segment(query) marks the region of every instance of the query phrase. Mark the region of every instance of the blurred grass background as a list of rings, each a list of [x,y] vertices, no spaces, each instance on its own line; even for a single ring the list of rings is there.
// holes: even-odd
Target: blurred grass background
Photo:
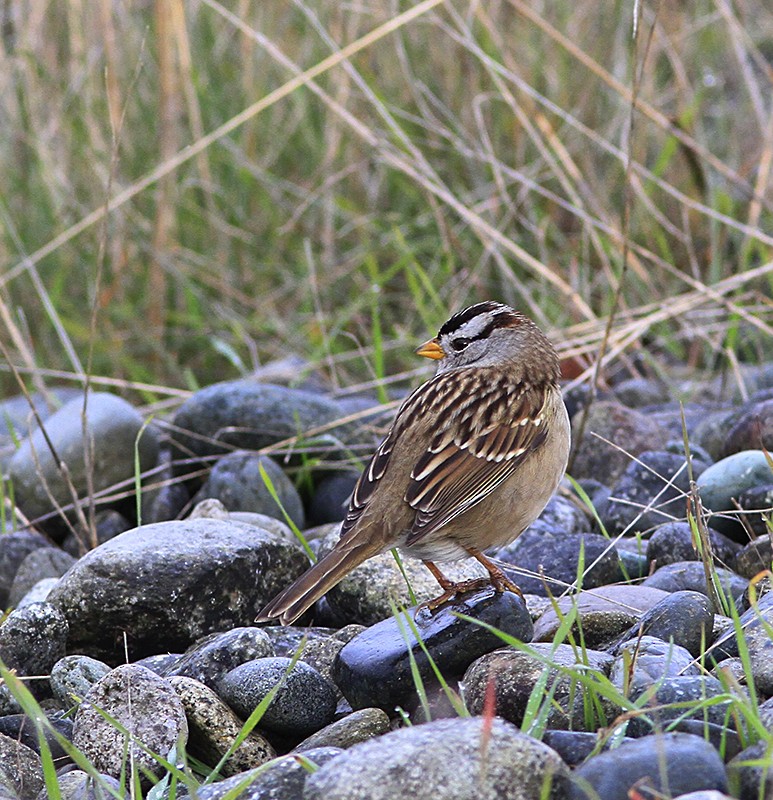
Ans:
[[[714,370],[770,359],[773,321],[773,7],[765,0],[624,3],[427,0],[422,3],[356,3],[249,0],[6,1],[0,5],[0,336],[7,350],[0,368],[2,396],[18,392],[10,363],[33,385],[80,384],[87,372],[100,385],[140,389],[147,401],[241,374],[291,352],[320,365],[340,387],[414,368],[410,349],[466,301],[493,298],[514,304],[543,324],[580,372],[602,353],[612,361],[640,352]],[[611,336],[602,347],[609,312],[615,308]]]

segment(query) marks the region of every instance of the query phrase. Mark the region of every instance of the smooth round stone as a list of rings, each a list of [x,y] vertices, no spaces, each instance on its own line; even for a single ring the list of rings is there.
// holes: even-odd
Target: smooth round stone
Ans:
[[[28,554],[19,566],[9,592],[8,601],[9,606],[16,607],[29,590],[41,580],[52,577],[58,579],[74,564],[76,559],[61,549],[49,547],[42,547],[34,550]]]
[[[239,627],[220,633],[214,633],[204,637],[191,646],[165,673],[167,677],[180,676],[194,679],[216,691],[220,681],[225,674],[239,665],[252,660],[274,656],[275,652],[269,637],[264,630],[254,627]]]
[[[91,549],[104,543],[118,535],[135,527],[124,515],[113,509],[105,509],[96,513],[94,521],[96,533],[95,538],[90,531],[84,531],[80,525],[76,525],[75,532],[68,533],[64,538],[61,545],[62,549],[73,557],[78,559]]]
[[[643,715],[632,718],[628,723],[627,734],[632,737],[646,737],[654,731],[661,730],[674,720],[694,720],[727,726],[729,700],[712,705],[704,705],[697,707],[702,700],[726,694],[721,682],[710,676],[677,675],[663,678],[657,685],[653,693],[649,687],[635,686],[630,698],[635,701],[646,691],[648,696],[647,705],[654,706]],[[692,708],[677,704],[694,704],[696,708]]]
[[[205,634],[251,624],[260,608],[306,569],[309,562],[301,549],[258,528],[240,523],[207,518],[157,523],[133,529],[117,536],[86,555],[63,577],[49,599],[64,612],[70,624],[69,650],[110,661],[123,659],[123,631],[128,635],[130,655],[136,659],[157,653],[182,650]]]
[[[576,480],[591,477],[610,487],[624,471],[630,462],[630,456],[637,456],[646,451],[661,449],[667,440],[667,432],[648,415],[628,408],[616,402],[602,401],[593,404],[586,418],[583,440],[577,449],[573,465],[573,476]],[[581,414],[572,417],[572,432],[574,441],[578,438]],[[622,447],[606,444],[604,439]]]
[[[278,464],[270,458],[256,453],[237,451],[221,457],[212,468],[206,481],[196,496],[197,500],[212,498],[219,499],[228,511],[254,512],[283,519],[282,507],[298,528],[305,527],[305,517],[302,503],[296,488]],[[271,493],[269,486],[275,491],[281,504],[281,509]],[[268,485],[261,472],[261,467],[268,480]]]
[[[81,702],[93,685],[107,675],[110,671],[110,667],[105,663],[83,655],[74,654],[65,656],[57,661],[51,670],[50,681],[52,691],[54,696],[65,710],[69,709]]]
[[[39,755],[41,754],[41,744],[36,724],[29,716],[22,714],[0,716],[0,734],[7,736],[20,742],[30,748]],[[69,757],[58,737],[62,737],[66,740],[71,741],[73,722],[69,719],[61,718],[58,711],[46,717],[50,726],[42,729],[44,740],[55,762],[69,761]]]
[[[403,797],[426,798],[442,798],[446,800],[530,800],[543,797],[555,800],[566,797],[569,780],[568,770],[555,752],[537,740],[523,734],[507,722],[496,718],[489,724],[479,718],[446,719],[397,730],[353,747],[311,775],[306,782],[303,800],[392,800]]]
[[[665,791],[672,797],[696,790],[713,790],[725,792],[728,786],[724,764],[714,748],[698,736],[681,733],[673,733],[648,737],[624,743],[618,748],[594,756],[575,770],[570,800],[630,800],[629,791],[646,779],[646,785],[657,791]],[[591,791],[583,789],[584,783]]]
[[[767,742],[763,740],[756,743],[747,748],[730,760],[727,766],[727,771],[735,790],[734,794],[742,800],[757,800],[761,798],[768,800],[770,793],[770,788],[773,784],[773,764],[770,760]]]
[[[637,377],[632,377],[615,384],[613,388],[614,395],[620,403],[630,408],[639,408],[660,403],[668,396],[669,387],[657,380]]]
[[[206,764],[217,765],[231,748],[243,727],[243,723],[213,690],[193,678],[176,676],[168,679],[170,684],[179,696],[185,711],[189,727],[188,752]],[[222,776],[234,775],[268,762],[276,756],[276,752],[267,739],[253,730],[229,756],[221,768]]]
[[[701,561],[700,556],[693,544],[693,532],[689,523],[681,521],[665,523],[657,527],[650,537],[647,542],[647,558],[650,563],[655,562],[655,569],[668,564],[684,561]],[[727,566],[733,567],[736,554],[740,549],[740,545],[717,531],[710,528],[708,532],[712,551],[716,561]]]
[[[669,643],[650,635],[636,636],[615,649],[616,656],[610,672],[610,680],[614,685],[628,693],[631,686],[637,693],[665,678],[683,675],[696,676],[702,674],[691,653],[685,648],[673,643]]]
[[[576,583],[578,566],[582,556],[585,566],[585,572],[581,579],[582,588],[593,588],[612,583],[619,577],[619,562],[617,551],[610,541],[599,534],[589,533],[568,533],[558,530],[551,530],[538,526],[531,526],[513,542],[495,553],[497,559],[534,574],[517,574],[517,583],[523,592],[545,596],[560,594],[566,586]]]
[[[55,606],[48,603],[39,603],[14,610],[8,615],[0,627],[0,658],[7,669],[15,670],[19,676],[47,675],[55,663],[64,656],[68,634],[68,623],[63,613]],[[36,695],[45,690],[48,681],[27,682],[27,687]]]
[[[355,745],[382,735],[390,730],[390,720],[388,716],[383,710],[375,708],[365,708],[353,712],[331,723],[303,741],[293,749],[293,753],[301,753],[319,747],[335,747],[343,749],[347,749]]]
[[[601,517],[609,534],[625,532],[642,532],[684,515],[684,494],[689,491],[689,476],[684,456],[662,451],[640,453],[637,460],[630,463],[612,488],[609,502]],[[693,467],[695,474],[700,473],[700,462],[695,461]]]
[[[495,714],[517,725],[521,725],[530,698],[537,684],[544,676],[545,671],[549,669],[549,675],[544,691],[553,693],[546,721],[547,728],[583,730],[586,723],[583,697],[585,691],[581,684],[564,671],[560,671],[556,667],[578,668],[585,675],[594,674],[605,677],[608,673],[613,659],[608,654],[588,649],[582,651],[566,644],[555,645],[534,643],[528,647],[531,652],[523,652],[513,649],[500,649],[487,654],[478,659],[469,667],[460,684],[467,709],[473,714],[483,714],[490,683],[494,684]],[[599,726],[605,725],[618,715],[622,709],[605,698],[599,698],[607,721],[599,721]]]
[[[242,800],[299,800],[306,797],[304,788],[310,773],[307,765],[297,758],[279,758],[260,767],[246,771],[217,782],[196,788],[196,800],[224,800],[228,798]],[[339,757],[344,751],[337,748],[326,747],[313,749],[302,754],[305,760],[320,768]]]
[[[73,743],[98,771],[117,777],[121,776],[127,762],[127,751],[136,764],[159,776],[165,769],[134,741],[142,742],[152,753],[168,754],[173,746],[186,743],[188,734],[188,727],[184,708],[178,696],[169,684],[146,668],[131,664],[117,667],[94,684],[76,711],[73,733]],[[118,721],[134,738],[130,741],[116,727],[112,720]]]
[[[57,781],[62,800],[106,800],[117,797],[127,797],[126,792],[122,790],[122,785],[117,779],[101,773],[95,777],[79,769],[74,769],[57,776]],[[36,800],[49,800],[49,795],[43,791]]]
[[[753,487],[743,492],[738,499],[741,509],[745,511],[744,518],[755,536],[762,537],[766,536],[768,531],[769,509],[773,507],[773,482]]]
[[[645,587],[620,585],[621,586],[606,586],[593,590],[561,598],[557,603],[558,611],[550,604],[535,623],[533,640],[539,642],[552,642],[566,614],[575,607],[582,623],[584,639],[587,645],[592,647],[607,643],[617,638],[640,619],[642,614],[653,607],[667,596],[665,592]]]
[[[59,582],[59,578],[44,578],[33,585],[18,601],[16,605],[17,609],[41,602],[47,602],[50,593]]]
[[[50,542],[39,533],[30,531],[7,533],[0,535],[0,607],[4,608],[8,606],[9,593],[19,567],[30,553],[41,548],[51,548]]]
[[[527,530],[535,530],[562,531],[566,533],[583,533],[589,530],[593,522],[589,515],[576,503],[555,493],[550,499],[538,518]]]
[[[745,491],[758,485],[770,484],[773,480],[773,473],[763,450],[745,450],[722,459],[705,470],[697,480],[698,488],[702,502],[706,508],[716,512],[735,510],[734,501]]]
[[[641,586],[649,588],[658,589],[668,592],[693,591],[708,595],[705,571],[702,563],[695,561],[683,561],[663,566],[645,579]],[[732,571],[715,566],[714,571],[726,596],[732,598],[737,598],[742,596],[749,582]]]
[[[547,729],[542,736],[542,741],[558,753],[566,764],[571,767],[576,767],[588,758],[598,746],[599,738],[597,734],[589,732]],[[603,749],[608,750],[608,745],[604,745]],[[623,741],[630,741],[626,737]]]
[[[349,497],[351,496],[359,476],[359,472],[346,471],[331,474],[322,479],[317,485],[309,505],[309,523],[313,526],[342,521],[346,513]]]
[[[773,552],[770,539],[766,536],[750,542],[739,551],[736,557],[735,569],[737,573],[745,578],[751,579],[759,573],[769,569],[773,560]]]
[[[159,450],[158,439],[152,426],[143,427],[144,419],[129,403],[118,396],[102,392],[92,392],[88,396],[86,438],[84,434],[82,415],[84,403],[80,397],[70,400],[44,422],[45,429],[58,457],[67,464],[69,477],[79,497],[86,497],[90,490],[94,493],[133,478],[135,474],[135,444],[141,473],[157,465]],[[48,492],[61,507],[73,502],[71,492],[48,445],[42,430],[37,429],[24,441],[9,462],[9,473],[14,486],[15,502],[28,519],[34,519],[54,510]],[[90,459],[85,459],[84,438],[89,442],[92,450]],[[87,479],[87,462],[93,466],[90,483]]]
[[[336,710],[336,696],[334,688],[327,679],[310,666],[298,660],[290,670],[292,660],[283,656],[253,660],[242,664],[224,675],[220,682],[218,690],[219,694],[243,719],[247,718],[272,689],[282,682],[272,701],[259,721],[261,728],[293,736],[306,736],[319,730],[332,721]]]
[[[750,402],[734,417],[732,425],[726,434],[723,449],[723,455],[728,456],[740,451],[766,448],[769,452],[773,451],[773,398]]]
[[[376,707],[392,712],[396,705],[414,707],[418,700],[411,664],[412,657],[423,682],[430,685],[436,682],[434,670],[404,615],[377,623],[356,636],[341,649],[333,669],[334,681],[354,709]],[[481,625],[458,617],[465,615],[490,625],[522,641],[530,641],[532,633],[532,622],[524,603],[518,596],[508,592],[499,594],[485,588],[479,592],[466,594],[433,612],[422,606],[408,610],[421,640],[444,678],[451,680],[462,675],[467,667],[479,656],[501,646],[502,640]]]
[[[44,786],[44,774],[41,760],[38,754],[30,748],[10,737],[0,734],[0,786],[5,788],[7,797],[22,800],[34,800]]]

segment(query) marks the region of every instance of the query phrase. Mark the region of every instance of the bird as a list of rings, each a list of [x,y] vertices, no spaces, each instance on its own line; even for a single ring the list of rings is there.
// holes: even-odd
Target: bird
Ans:
[[[559,386],[560,363],[554,346],[531,319],[509,306],[489,299],[467,307],[451,316],[433,337],[414,352],[437,362],[436,374],[416,389],[402,403],[391,426],[356,483],[336,546],[264,607],[255,621],[291,624],[363,561],[394,547],[423,561],[444,592],[429,604],[433,609],[454,595],[476,588],[479,580],[454,584],[436,564],[472,556],[489,572],[483,582],[498,592],[521,591],[483,551],[501,547],[513,541],[539,516],[564,475],[570,448],[570,424]]]

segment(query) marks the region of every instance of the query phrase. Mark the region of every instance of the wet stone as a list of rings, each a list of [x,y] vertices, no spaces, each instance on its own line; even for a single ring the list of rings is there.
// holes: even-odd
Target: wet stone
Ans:
[[[708,595],[705,571],[702,563],[694,561],[683,561],[664,566],[645,579],[641,586],[652,588],[656,588],[667,592],[692,591]],[[714,571],[724,592],[728,597],[737,598],[742,596],[749,582],[732,571],[717,567]]]
[[[354,709],[372,706],[392,712],[397,705],[412,709],[419,701],[411,669],[411,655],[415,660],[421,679],[430,686],[435,682],[434,671],[404,616],[377,623],[356,636],[340,650],[333,671],[334,680]],[[532,633],[532,622],[522,600],[512,593],[497,594],[488,588],[479,592],[466,594],[434,611],[421,607],[408,610],[421,639],[442,675],[448,680],[460,677],[468,666],[479,656],[502,645],[502,640],[478,624],[459,618],[459,614],[473,617],[523,641],[530,641]]]

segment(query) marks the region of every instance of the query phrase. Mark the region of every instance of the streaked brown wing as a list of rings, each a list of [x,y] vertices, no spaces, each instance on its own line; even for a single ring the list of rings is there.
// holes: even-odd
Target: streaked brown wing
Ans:
[[[419,458],[412,472],[405,499],[416,511],[416,516],[406,544],[410,545],[437,530],[477,504],[510,476],[526,454],[538,447],[546,437],[547,433],[543,410],[546,397],[545,388],[535,389],[501,377],[485,383],[485,372],[478,376],[482,383],[470,387],[466,395],[475,397],[474,402],[461,402],[456,414],[438,415],[448,423],[434,437],[427,451]],[[472,431],[483,431],[475,437]]]

